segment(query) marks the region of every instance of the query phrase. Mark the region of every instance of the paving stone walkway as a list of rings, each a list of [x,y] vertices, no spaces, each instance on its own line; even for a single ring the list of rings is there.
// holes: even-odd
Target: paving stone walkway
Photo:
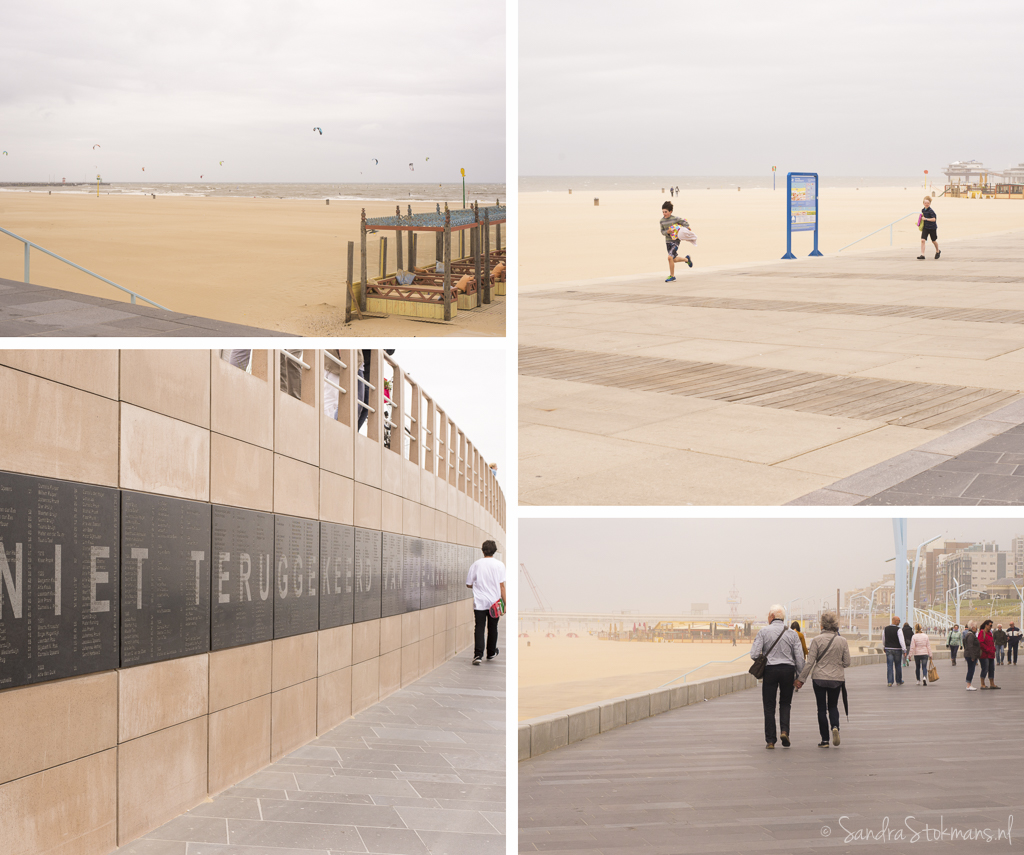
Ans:
[[[290,334],[159,309],[146,304],[108,299],[0,278],[0,337],[152,337],[271,336],[288,338]]]
[[[841,718],[841,746],[819,749],[814,696],[808,688],[795,695],[791,725],[793,748],[765,751],[760,689],[751,689],[640,721],[519,764],[519,851],[557,855],[679,855],[715,853],[872,852],[901,855],[929,852],[969,853],[1011,850],[1006,840],[987,843],[951,841],[950,834],[988,829],[995,836],[1011,827],[1015,846],[1024,840],[1024,790],[1020,779],[1024,750],[1019,727],[1024,688],[1024,665],[996,667],[996,680],[1003,690],[965,692],[963,661],[954,667],[948,660],[936,662],[941,680],[924,688],[915,684],[911,670],[902,687],[887,688],[884,665],[859,666],[846,671],[851,719]],[[946,829],[941,842],[926,827]]]
[[[695,269],[669,285],[652,276],[621,277],[527,288],[521,298],[519,334],[520,503],[532,505],[675,505],[858,504],[1024,421],[1024,273],[1024,232],[949,242],[940,261],[921,262],[904,249],[699,271]],[[1015,500],[1014,483],[973,479],[960,494],[944,493],[957,504]],[[963,429],[952,452],[940,439]],[[860,484],[835,484],[861,475]]]
[[[120,855],[340,855],[344,853],[378,853],[382,855],[504,855],[506,847],[505,785],[506,689],[504,655],[474,668],[471,648],[435,671],[251,777],[142,838],[117,850]]]

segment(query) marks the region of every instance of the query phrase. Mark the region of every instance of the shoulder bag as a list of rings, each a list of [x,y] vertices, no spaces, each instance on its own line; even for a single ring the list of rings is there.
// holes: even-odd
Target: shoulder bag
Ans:
[[[787,630],[784,624],[782,631],[772,644],[767,652],[763,652],[757,656],[748,670],[757,679],[762,679],[767,665],[768,657]]]

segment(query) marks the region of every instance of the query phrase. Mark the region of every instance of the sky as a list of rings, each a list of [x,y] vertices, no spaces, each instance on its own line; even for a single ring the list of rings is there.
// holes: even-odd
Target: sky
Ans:
[[[471,182],[505,181],[505,3],[447,0],[442,4],[395,0],[381,4],[315,0],[233,0],[157,2],[37,0],[31,3],[5,4],[0,59],[0,149],[0,182],[59,179],[163,182],[205,180],[232,182],[461,182],[461,167]]]
[[[514,502],[507,492],[508,476],[506,448],[506,356],[503,348],[442,350],[419,347],[403,347],[403,342],[398,340],[393,358],[445,411],[473,444],[488,464],[498,463],[498,481],[509,505]]]
[[[834,605],[836,592],[859,588],[893,571],[894,539],[891,519],[749,519],[559,520],[519,519],[519,555],[549,609],[575,612],[636,610],[660,613],[688,613],[691,603],[708,603],[712,613],[729,613],[725,601],[734,578],[741,598],[740,614],[766,615],[771,605],[805,597],[804,606],[826,599]],[[909,518],[907,543],[910,550],[937,535],[953,541],[993,541],[1007,551],[1014,536],[1024,535],[1024,519],[959,519]],[[518,586],[524,611],[538,605],[521,573]]]
[[[971,4],[941,0],[919,3],[866,0],[856,3],[733,0],[727,3],[662,0],[624,5],[618,0],[552,2],[519,0],[519,173],[525,175],[768,175],[775,164],[781,173],[800,170],[851,176],[912,176],[940,169],[955,160],[976,159],[997,170],[1024,162],[1024,114],[1019,108],[1024,57],[1019,38],[1024,29],[1024,5],[1010,0],[988,0]]]

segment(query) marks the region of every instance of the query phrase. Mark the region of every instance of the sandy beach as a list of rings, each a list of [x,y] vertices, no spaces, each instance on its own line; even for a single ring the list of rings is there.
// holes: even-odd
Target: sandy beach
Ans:
[[[543,638],[532,632],[530,639],[519,638],[519,720],[526,719],[597,701],[655,688],[705,663],[742,657],[736,663],[709,665],[691,676],[690,681],[742,672],[749,668],[749,643],[739,642],[736,648],[730,642],[700,643],[661,643],[615,642],[584,636],[577,638]]]
[[[505,335],[504,298],[496,298],[491,307],[461,313],[454,323],[371,317],[344,325],[345,283],[348,240],[356,242],[355,279],[359,278],[359,212],[365,204],[368,217],[394,215],[396,203],[405,211],[408,203],[325,200],[106,195],[69,195],[41,192],[7,192],[0,194],[0,226],[173,310],[274,330],[312,336],[354,335],[367,336]],[[31,253],[31,282],[111,299],[121,292],[35,250]],[[23,244],[0,234],[0,278],[23,280]],[[368,276],[377,276],[381,233],[368,238]],[[420,235],[416,263],[424,265],[434,260],[433,235]],[[388,233],[388,271],[395,270],[394,233]],[[412,203],[413,213],[434,210],[433,203]],[[453,255],[459,240],[453,236]]]
[[[520,287],[599,278],[669,272],[658,224],[667,192],[626,190],[575,191],[571,195],[566,191],[519,193]],[[760,263],[779,259],[786,251],[786,198],[784,177],[779,189],[685,190],[674,202],[676,215],[687,219],[698,238],[697,246],[682,245],[700,268]],[[921,186],[904,188],[822,188],[819,194],[819,249],[827,256],[904,215],[920,211],[925,190]],[[1024,229],[1024,200],[935,199],[933,206],[938,218],[939,248],[954,250],[954,242],[960,238]],[[920,236],[914,215],[894,226],[893,245],[918,255]],[[889,248],[889,229],[843,251],[843,255]],[[811,232],[794,234],[794,254],[805,257],[812,249]],[[686,266],[676,275],[685,284]]]

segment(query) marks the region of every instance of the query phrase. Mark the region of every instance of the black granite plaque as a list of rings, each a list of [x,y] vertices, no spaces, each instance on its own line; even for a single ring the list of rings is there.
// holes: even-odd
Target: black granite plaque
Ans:
[[[354,585],[355,529],[351,526],[320,522],[321,587],[320,596],[320,630],[354,623]]]
[[[431,540],[425,540],[420,579],[420,608],[430,608],[436,604],[436,590],[439,571],[437,560],[437,554],[438,542]]]
[[[361,528],[355,528],[355,583],[354,622],[359,622],[380,618],[381,611],[382,532]]]
[[[381,585],[381,617],[404,613],[404,602],[405,592],[403,568],[403,535],[388,532],[382,532]]]
[[[121,495],[121,666],[126,667],[203,653],[210,650],[210,625],[211,505],[161,496],[123,491]]]
[[[317,631],[319,624],[319,521],[290,516],[275,515],[275,575],[274,638],[282,638]]]
[[[222,506],[214,506],[212,510],[212,559],[211,588],[212,618],[211,649],[219,650],[273,639],[274,579],[274,514]]]
[[[454,544],[445,543],[445,559],[444,582],[441,592],[439,592],[439,598],[443,597],[442,603],[447,603],[452,601],[459,596],[456,586],[459,575],[457,571],[457,564],[458,546]]]
[[[415,611],[421,609],[420,584],[420,579],[424,562],[425,542],[423,538],[404,536],[403,553],[404,601],[404,612]]]
[[[461,546],[461,560],[459,570],[461,574],[461,588],[455,589],[461,593],[456,599],[468,599],[472,597],[472,590],[465,587],[465,580],[468,573],[469,569],[476,560],[482,556],[482,552],[473,547],[465,546]]]
[[[118,584],[119,524],[118,491],[114,489],[0,472],[0,689],[116,668],[118,663]]]

